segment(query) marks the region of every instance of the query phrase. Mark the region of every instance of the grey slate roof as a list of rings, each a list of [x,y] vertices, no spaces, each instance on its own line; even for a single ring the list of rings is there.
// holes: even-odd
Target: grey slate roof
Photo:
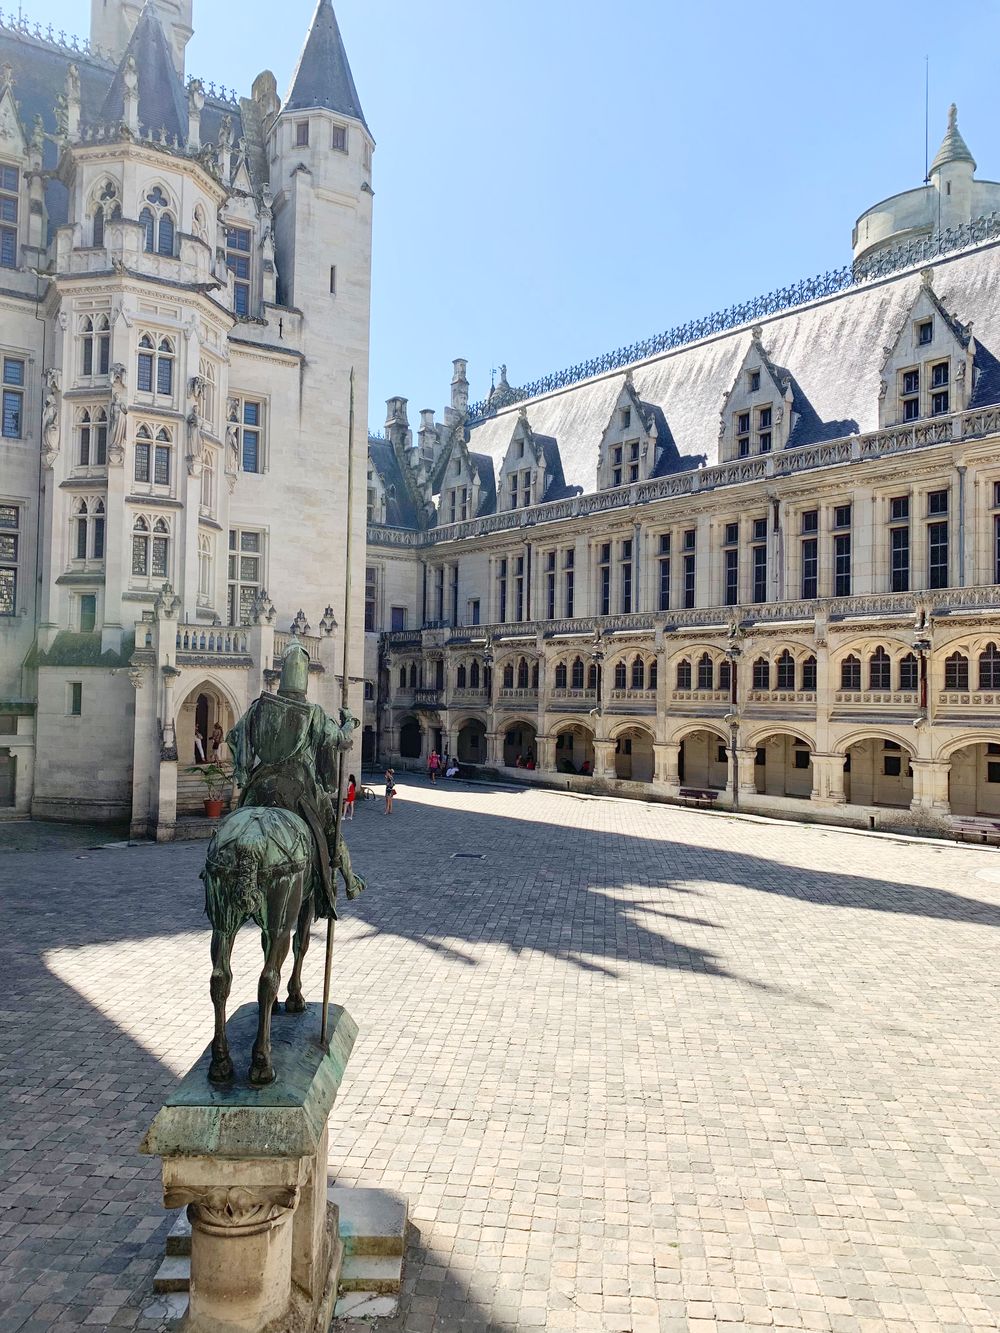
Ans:
[[[480,502],[476,517],[492,513],[496,510],[497,493],[496,488],[496,476],[493,459],[487,454],[475,453],[470,451],[470,463],[475,470],[480,482]]]
[[[915,268],[761,320],[764,345],[776,365],[789,368],[801,420],[797,424],[792,444],[799,446],[851,433],[877,430],[882,348],[892,345],[922,285]],[[643,401],[655,404],[662,412],[683,464],[693,456],[704,455],[709,466],[718,462],[720,406],[737,375],[752,337],[749,325],[663,352],[632,367],[635,389]],[[566,483],[595,491],[599,445],[622,387],[623,372],[615,371],[512,406],[471,427],[470,449],[489,454],[498,470],[505,456],[518,411],[525,408],[532,430],[557,439]],[[984,245],[934,261],[934,289],[943,306],[965,326],[972,321],[983,369],[976,391],[976,404],[1000,401],[1000,381],[988,352],[1000,347],[1000,247]]]
[[[316,11],[284,104],[284,110],[300,110],[324,108],[358,120],[367,127],[331,0],[318,0]]]
[[[140,132],[144,135],[165,129],[170,137],[176,136],[182,144],[187,141],[188,133],[187,99],[181,78],[175,67],[171,48],[153,0],[146,1],[98,115],[98,121],[108,124],[122,121],[124,109],[124,77],[126,63],[130,57],[134,58],[137,71]]]
[[[971,163],[974,170],[977,164],[957,126],[957,108],[953,102],[949,108],[948,125],[945,136],[929,170],[929,175],[939,168],[952,161],[965,161]]]
[[[385,524],[391,527],[414,528],[418,527],[417,509],[391,442],[384,440],[369,438],[369,460],[378,473],[386,492]]]

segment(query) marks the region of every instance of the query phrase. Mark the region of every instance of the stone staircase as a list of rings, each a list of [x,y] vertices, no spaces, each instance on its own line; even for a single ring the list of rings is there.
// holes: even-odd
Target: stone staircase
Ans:
[[[390,1317],[397,1312],[401,1287],[408,1216],[406,1199],[390,1191],[330,1186],[327,1199],[339,1212],[339,1226],[344,1256],[340,1276],[335,1317]],[[190,1283],[191,1228],[185,1213],[181,1212],[168,1234],[165,1257],[154,1278],[155,1302],[143,1312],[145,1317],[177,1322],[186,1316]]]

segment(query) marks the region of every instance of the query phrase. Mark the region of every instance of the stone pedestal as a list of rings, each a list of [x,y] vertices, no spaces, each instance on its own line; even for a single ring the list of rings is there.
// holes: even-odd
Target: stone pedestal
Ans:
[[[241,1007],[228,1023],[231,1052],[239,1077],[222,1089],[208,1082],[208,1048],[160,1111],[141,1146],[141,1152],[161,1156],[165,1207],[186,1207],[191,1226],[190,1302],[185,1329],[198,1333],[323,1333],[327,1330],[336,1296],[342,1254],[335,1211],[327,1205],[327,1124],[358,1029],[344,1009],[331,1005],[330,1046],[325,1053],[319,1045],[321,1006],[313,1003],[299,1016],[276,1011],[272,1020],[273,1060],[277,1079],[267,1088],[255,1089],[245,1080],[257,1023],[256,1003]]]

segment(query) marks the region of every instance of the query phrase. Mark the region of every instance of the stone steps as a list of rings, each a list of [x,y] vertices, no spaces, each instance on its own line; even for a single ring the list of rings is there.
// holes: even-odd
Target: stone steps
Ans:
[[[327,1199],[338,1208],[340,1234],[345,1254],[339,1282],[339,1297],[335,1311],[336,1317],[390,1317],[397,1312],[402,1280],[408,1213],[406,1199],[389,1191],[330,1186]],[[190,1280],[191,1228],[185,1212],[181,1212],[168,1232],[165,1257],[152,1281],[158,1300],[149,1310],[155,1310],[158,1318],[174,1321],[186,1315]]]

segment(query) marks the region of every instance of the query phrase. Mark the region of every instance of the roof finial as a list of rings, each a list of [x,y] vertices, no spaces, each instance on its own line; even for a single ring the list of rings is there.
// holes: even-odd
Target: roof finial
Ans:
[[[949,132],[955,131],[957,128],[957,105],[953,101],[950,105],[948,115],[948,128]]]

